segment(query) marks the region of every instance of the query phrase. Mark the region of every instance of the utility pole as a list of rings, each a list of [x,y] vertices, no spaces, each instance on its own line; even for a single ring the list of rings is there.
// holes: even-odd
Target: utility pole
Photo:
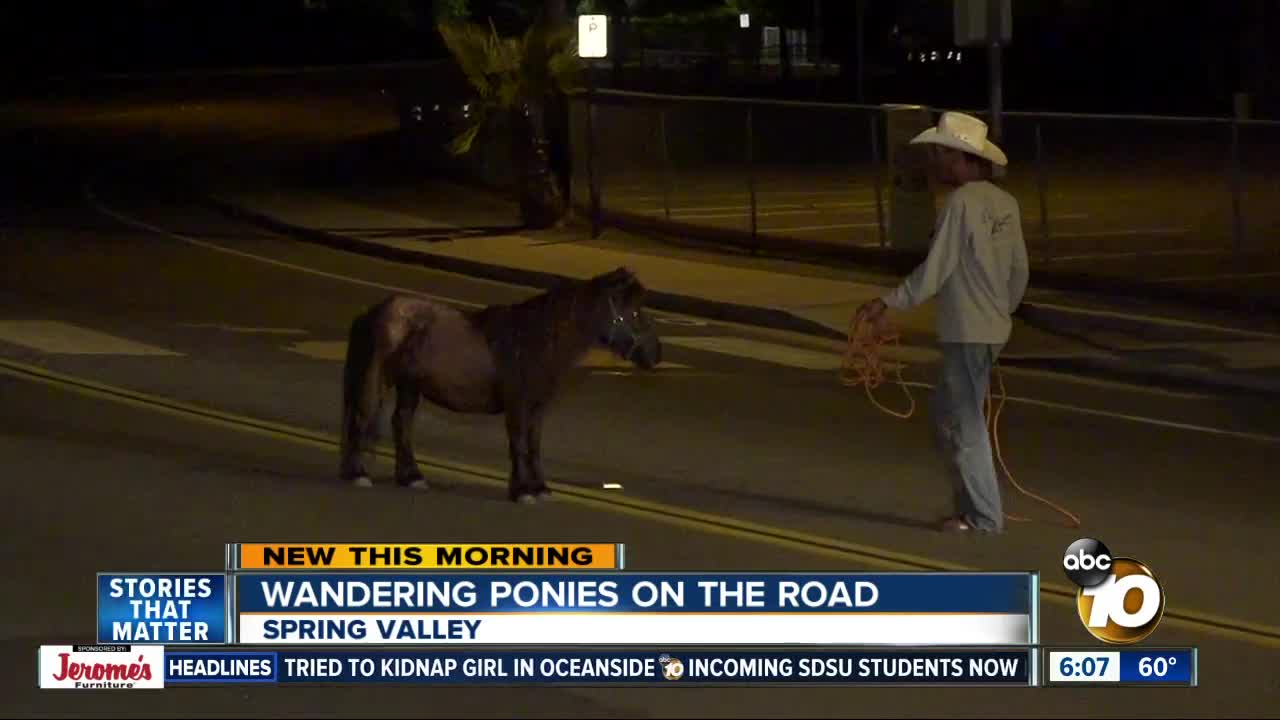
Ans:
[[[821,90],[823,82],[824,66],[822,56],[823,34],[823,26],[821,0],[814,0],[814,8],[815,64],[817,75],[815,90],[815,100],[821,100]]]
[[[989,96],[990,104],[990,134],[994,142],[999,142],[1002,137],[1002,108],[1003,104],[1002,81],[1002,53],[1001,40],[1003,4],[1010,0],[986,0],[987,19]]]
[[[548,20],[555,26],[559,26],[563,24],[567,21],[567,5],[566,0],[544,0],[544,12]]]
[[[856,86],[857,103],[861,104],[865,103],[865,36],[866,0],[856,0],[856,61],[857,65]]]

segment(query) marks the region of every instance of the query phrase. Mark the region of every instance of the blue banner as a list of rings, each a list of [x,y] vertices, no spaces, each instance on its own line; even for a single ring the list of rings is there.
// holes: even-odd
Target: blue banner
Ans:
[[[1129,649],[1120,651],[1120,682],[1149,684],[1172,683],[1190,685],[1196,676],[1195,668],[1196,660],[1194,651],[1190,649],[1160,650],[1151,649]]]
[[[623,612],[711,613],[720,612],[791,613],[855,612],[878,613],[987,613],[1032,614],[1034,577],[1028,573],[742,574],[651,574],[647,573],[537,574],[374,573],[321,574],[312,572],[237,575],[237,611],[245,613],[437,612],[498,613],[525,612]]]
[[[97,580],[97,643],[104,644],[206,645],[227,643],[228,616],[226,575],[207,573],[99,573]]]
[[[745,650],[663,651],[496,651],[474,650],[409,651],[249,651],[165,652],[165,685],[220,683],[326,684],[535,685],[714,685],[755,684],[974,685],[1029,686],[1031,650]]]

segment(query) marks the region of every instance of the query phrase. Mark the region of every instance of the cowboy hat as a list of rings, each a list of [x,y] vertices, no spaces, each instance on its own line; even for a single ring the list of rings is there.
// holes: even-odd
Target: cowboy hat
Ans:
[[[1007,166],[1007,158],[1004,152],[987,138],[988,127],[986,123],[975,117],[960,112],[943,112],[936,127],[925,130],[911,140],[911,144],[935,144],[955,149],[978,156],[1000,166]]]

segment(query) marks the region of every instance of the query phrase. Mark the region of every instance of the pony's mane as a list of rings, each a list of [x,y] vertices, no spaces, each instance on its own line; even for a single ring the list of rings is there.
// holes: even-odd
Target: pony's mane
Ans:
[[[637,290],[644,290],[635,275],[625,268],[618,268],[612,271],[584,280],[572,280],[561,283],[544,292],[513,305],[513,308],[530,311],[552,311],[566,302],[570,302],[571,308],[594,310],[602,300],[621,287],[630,286]]]
[[[513,304],[488,306],[473,316],[475,323],[484,331],[494,349],[514,344],[531,351],[543,353],[547,370],[553,374],[577,361],[579,355],[587,350],[595,339],[593,324],[599,316],[600,305],[614,292],[626,286],[631,293],[644,290],[634,275],[624,267],[588,279],[567,281],[525,300]]]

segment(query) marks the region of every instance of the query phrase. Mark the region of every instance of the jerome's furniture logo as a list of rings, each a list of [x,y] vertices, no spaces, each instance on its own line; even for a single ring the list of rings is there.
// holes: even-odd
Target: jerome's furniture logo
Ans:
[[[43,689],[63,688],[68,689],[159,689],[164,687],[163,658],[165,649],[159,645],[100,645],[50,646],[44,645],[39,648],[38,665],[39,687]]]

